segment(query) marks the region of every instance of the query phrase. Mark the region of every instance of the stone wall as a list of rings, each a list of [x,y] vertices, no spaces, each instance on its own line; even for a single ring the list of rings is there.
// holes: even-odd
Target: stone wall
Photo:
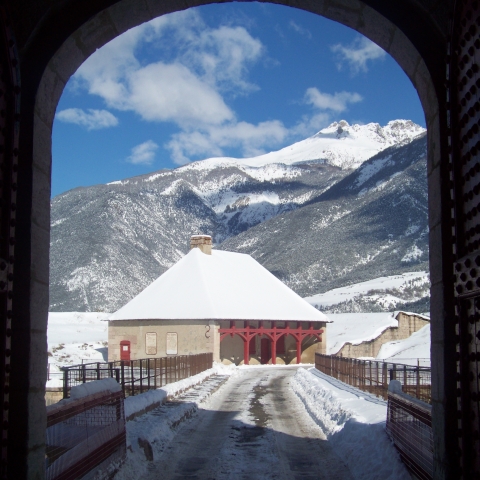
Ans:
[[[214,347],[219,344],[218,334],[218,329],[211,321],[188,320],[121,320],[117,321],[109,321],[108,336],[108,361],[120,360],[120,342],[124,340],[129,341],[131,350],[130,359],[167,357],[167,334],[176,334],[177,344],[177,355],[189,355],[213,352],[216,359]],[[147,350],[147,338],[154,339],[156,346],[155,352],[152,343]],[[151,335],[146,334],[156,334],[156,338]]]
[[[391,341],[405,339],[431,322],[427,317],[411,313],[399,312],[396,317],[398,323],[398,327],[389,327],[385,330],[376,338],[372,340],[363,342],[355,346],[349,342],[344,345],[335,355],[349,358],[370,357],[375,358],[383,344]]]

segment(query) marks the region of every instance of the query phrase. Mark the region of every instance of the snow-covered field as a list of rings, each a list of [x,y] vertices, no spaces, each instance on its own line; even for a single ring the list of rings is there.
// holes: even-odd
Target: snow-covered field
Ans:
[[[379,306],[386,309],[392,309],[408,300],[410,302],[419,300],[429,293],[430,283],[428,272],[408,272],[403,274],[377,278],[372,280],[334,289],[324,293],[304,298],[309,303],[323,312],[335,311],[334,307],[342,303],[354,301],[368,303]]]
[[[112,314],[108,313],[62,312],[50,312],[48,319],[47,341],[48,345],[48,358],[50,378],[47,382],[47,387],[62,387],[62,376],[60,366],[93,362],[98,361],[103,362],[107,360],[108,346],[108,322],[104,321]]]

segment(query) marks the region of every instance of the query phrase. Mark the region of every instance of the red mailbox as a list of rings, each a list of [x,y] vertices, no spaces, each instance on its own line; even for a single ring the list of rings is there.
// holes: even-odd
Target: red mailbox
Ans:
[[[126,361],[130,362],[130,356],[131,350],[130,345],[131,347],[131,342],[127,340],[122,340],[120,343],[120,360]]]

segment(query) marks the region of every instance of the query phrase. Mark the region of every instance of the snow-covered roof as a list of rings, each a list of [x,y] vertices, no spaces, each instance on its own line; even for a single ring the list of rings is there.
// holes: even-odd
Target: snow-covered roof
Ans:
[[[429,322],[431,321],[430,316],[426,314],[422,314],[413,312],[403,311],[397,311],[399,312],[395,312],[395,319],[401,313],[405,314],[406,315],[415,316],[425,320]]]
[[[203,253],[197,248],[193,248],[189,253],[123,307],[109,317],[109,320],[163,319],[167,320],[196,319],[308,321],[328,322],[327,317],[310,305],[251,257],[249,255],[215,250],[209,255]]]

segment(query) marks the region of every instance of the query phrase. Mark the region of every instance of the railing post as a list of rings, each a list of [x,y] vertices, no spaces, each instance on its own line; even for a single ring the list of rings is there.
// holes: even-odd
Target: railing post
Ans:
[[[101,363],[97,362],[97,366],[96,370],[97,376],[97,380],[100,380],[100,364]]]
[[[157,387],[157,358],[154,358],[154,389],[158,388]]]
[[[82,364],[82,382],[85,383],[86,383],[86,368],[85,364]]]
[[[121,364],[121,382],[122,390],[125,398],[125,377],[124,366],[124,362],[122,359]]]
[[[134,361],[130,361],[130,369],[131,377],[130,375],[131,389],[131,395],[133,396],[135,395],[134,382]]]
[[[166,384],[171,383],[171,358],[173,357],[166,357]]]
[[[68,367],[62,367],[63,373],[63,399],[68,398]]]
[[[140,368],[140,393],[143,393],[143,381],[142,368],[143,360],[141,359],[139,360]]]
[[[419,361],[417,358],[416,380],[416,395],[420,400],[420,370]]]
[[[388,386],[387,367],[387,363],[383,362],[382,367],[382,375],[383,391],[382,396],[385,400],[387,398]]]
[[[163,373],[164,366],[163,368],[164,361],[164,357],[163,357],[161,358],[160,359],[160,383],[159,387],[162,387],[163,385]]]
[[[147,361],[147,386],[149,390],[150,388],[150,358],[148,358]]]

